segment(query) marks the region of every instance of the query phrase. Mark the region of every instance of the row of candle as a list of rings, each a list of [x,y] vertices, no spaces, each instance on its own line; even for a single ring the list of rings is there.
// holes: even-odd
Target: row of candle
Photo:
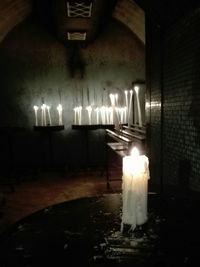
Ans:
[[[50,112],[51,108],[50,106],[43,103],[40,107],[36,105],[34,105],[33,110],[34,108],[35,116],[35,126],[38,126],[40,124],[41,126],[47,126],[47,125],[51,126],[52,124],[51,114]],[[60,103],[57,107],[58,115],[58,125],[62,125],[63,123],[62,117],[62,113],[63,109],[61,104]],[[40,123],[39,122],[38,117],[39,119],[39,113],[38,115],[39,110],[41,111],[40,114],[41,115],[40,118],[41,118]]]
[[[114,124],[115,126],[116,127],[124,123],[128,123],[129,127],[132,122],[132,109],[133,93],[135,92],[137,110],[138,118],[139,125],[142,126],[141,111],[139,97],[139,87],[135,85],[134,90],[126,90],[124,91],[125,97],[125,106],[119,106],[119,99],[118,94],[110,94],[109,96],[111,104],[111,106],[105,106],[97,107],[95,108],[90,105],[85,108],[84,110],[82,106],[76,106],[74,109],[74,124],[82,125],[82,112],[85,110],[87,113],[88,120],[87,121],[88,124],[92,124],[92,122],[96,123],[97,124]]]
[[[138,119],[139,125],[141,125],[142,127],[141,113],[139,97],[138,93],[139,91],[139,87],[135,85],[134,90],[124,90],[125,98],[125,106],[119,106],[119,101],[118,94],[111,94],[109,95],[111,106],[92,107],[90,105],[83,109],[81,105],[74,108],[74,124],[82,125],[82,115],[83,110],[87,111],[87,117],[88,119],[86,123],[90,125],[93,123],[98,124],[114,124],[116,128],[121,124],[128,123],[129,127],[132,122],[132,108],[133,94],[135,91]],[[39,124],[42,126],[52,125],[52,122],[50,110],[51,110],[50,106],[43,103],[41,107],[34,105],[35,117],[35,125],[38,126]],[[63,109],[61,104],[57,105],[58,117],[58,125],[63,125],[62,117],[62,113]],[[38,120],[39,114],[40,116],[40,120]],[[37,113],[41,110],[40,114]]]
[[[119,122],[119,124],[122,124],[127,122],[127,107],[116,107],[115,110],[110,106],[109,107],[105,106],[98,107],[94,108],[91,107],[93,106],[88,106],[85,108],[85,112],[86,110],[88,117],[88,121],[86,122],[90,125],[91,125],[93,121],[96,124],[113,124],[114,122],[114,112],[115,111],[117,115],[117,119]],[[74,124],[82,125],[82,114],[83,108],[82,106],[78,106],[74,108]]]

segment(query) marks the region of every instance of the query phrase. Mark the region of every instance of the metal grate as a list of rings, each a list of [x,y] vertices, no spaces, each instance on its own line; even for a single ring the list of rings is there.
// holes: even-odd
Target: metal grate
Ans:
[[[87,4],[83,2],[72,2],[74,3],[67,1],[67,16],[70,17],[79,17],[86,18],[91,17],[92,7],[92,3]]]
[[[80,41],[85,40],[86,40],[86,32],[67,32],[67,39],[70,40],[79,40],[77,41],[82,40]]]

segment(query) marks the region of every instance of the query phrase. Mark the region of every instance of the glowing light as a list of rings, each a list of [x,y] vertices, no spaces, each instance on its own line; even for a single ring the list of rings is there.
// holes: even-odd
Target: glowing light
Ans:
[[[42,126],[46,126],[46,104],[42,104],[41,108],[42,112]]]
[[[130,92],[129,106],[128,115],[128,127],[130,128],[132,122],[131,119],[132,104],[133,90],[128,91]]]
[[[50,111],[50,106],[46,105],[47,111],[48,113],[49,125],[52,125]]]
[[[134,89],[137,94],[139,91],[139,86],[134,86]]]
[[[33,108],[34,108],[35,114],[35,126],[38,126],[38,115],[37,114],[39,107],[35,105]]]
[[[86,109],[88,112],[88,120],[90,125],[91,125],[91,121],[92,107],[91,106],[87,106]]]
[[[63,109],[61,104],[60,103],[57,107],[58,112],[59,116],[59,125],[60,125],[64,124],[62,122],[62,113]]]
[[[131,156],[135,157],[139,156],[139,150],[135,147],[133,147],[130,153],[131,155]]]
[[[147,220],[147,181],[149,178],[149,167],[148,169],[149,163],[148,158],[144,155],[139,155],[139,150],[135,147],[131,150],[131,155],[123,157],[123,165],[122,188],[122,198],[123,202],[122,211],[122,216],[121,231],[123,231],[124,224],[130,225],[132,230],[134,230],[136,226],[144,224]]]

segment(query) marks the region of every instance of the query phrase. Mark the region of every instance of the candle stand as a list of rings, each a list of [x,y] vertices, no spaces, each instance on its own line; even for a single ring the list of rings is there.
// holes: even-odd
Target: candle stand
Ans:
[[[54,165],[54,157],[52,139],[52,133],[64,130],[64,125],[49,125],[47,126],[34,126],[34,131],[36,131],[40,133],[40,142],[42,153],[41,153],[42,155],[43,167],[48,168],[48,169],[53,167]],[[49,155],[49,159],[45,162],[45,159],[47,159],[47,155]],[[45,143],[47,143],[48,150],[46,147]]]
[[[86,161],[86,165],[88,169],[89,165],[89,132],[93,130],[97,130],[101,129],[105,130],[106,129],[114,129],[114,125],[112,124],[95,124],[89,125],[85,124],[83,125],[79,125],[73,124],[72,127],[73,130],[77,130],[81,131],[82,134],[84,138],[85,142],[86,156],[85,154]]]
[[[15,142],[18,136],[19,135],[26,130],[22,127],[11,127],[7,126],[9,127],[0,127],[0,131],[1,145],[1,161],[2,165],[1,172],[0,181],[0,185],[7,186],[9,187],[11,192],[15,192],[15,185],[19,182],[20,178],[18,172],[17,167],[15,163]],[[19,155],[17,152],[17,156],[19,157]]]

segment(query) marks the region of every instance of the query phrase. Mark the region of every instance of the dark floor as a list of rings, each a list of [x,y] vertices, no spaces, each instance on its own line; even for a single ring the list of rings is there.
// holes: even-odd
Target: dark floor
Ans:
[[[112,193],[121,191],[121,181],[113,181],[109,190],[107,189],[106,178],[106,173],[99,170],[82,170],[84,171],[65,172],[45,172],[29,173],[19,179],[14,185],[14,193],[11,186],[5,184],[0,186],[0,233],[8,226],[30,214],[37,211],[54,204],[57,204],[66,201],[80,198],[100,195],[104,193]],[[119,172],[115,176],[120,179]]]
[[[81,261],[81,266],[134,266],[138,267],[149,266],[156,267],[187,266],[200,266],[199,254],[200,250],[199,210],[200,198],[199,193],[165,189],[163,194],[153,191],[149,191],[148,200],[148,222],[140,228],[137,228],[134,232],[128,231],[122,234],[120,230],[121,200],[121,181],[113,181],[109,190],[107,188],[105,175],[97,171],[82,171],[74,173],[63,174],[53,173],[40,173],[20,182],[15,187],[15,192],[11,192],[9,187],[1,186],[1,194],[6,201],[1,205],[1,219],[0,266],[8,267],[15,266],[74,266]]]

